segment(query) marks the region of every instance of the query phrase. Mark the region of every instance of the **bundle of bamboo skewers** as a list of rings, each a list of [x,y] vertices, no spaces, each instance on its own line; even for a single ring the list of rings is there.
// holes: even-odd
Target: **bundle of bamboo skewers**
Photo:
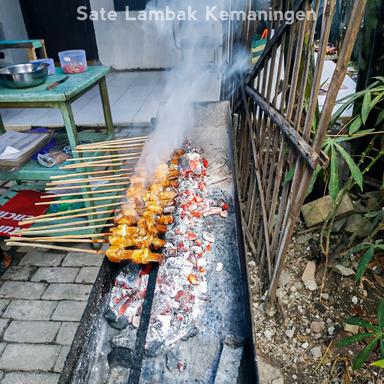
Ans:
[[[41,196],[45,200],[35,204],[40,205],[83,203],[85,207],[45,214],[31,218],[25,219],[19,223],[20,229],[7,241],[7,245],[40,248],[78,252],[101,254],[106,251],[100,249],[78,248],[65,246],[65,243],[88,243],[99,247],[108,242],[106,237],[111,233],[97,231],[112,227],[111,221],[114,217],[114,211],[120,207],[134,171],[134,165],[140,157],[147,136],[141,136],[94,143],[78,145],[73,158],[69,159],[60,169],[67,170],[73,170],[74,173],[52,176],[50,181],[46,186],[47,195]],[[22,228],[23,226],[32,224],[30,228]]]

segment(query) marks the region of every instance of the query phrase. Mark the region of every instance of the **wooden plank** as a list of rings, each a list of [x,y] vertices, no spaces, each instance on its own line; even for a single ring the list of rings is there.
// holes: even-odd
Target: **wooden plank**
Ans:
[[[287,139],[292,145],[302,156],[311,168],[315,169],[318,162],[319,156],[303,138],[294,128],[279,112],[275,107],[268,103],[253,89],[245,85],[245,90],[248,95],[254,99],[256,103],[260,106],[271,119],[281,130],[284,134]]]

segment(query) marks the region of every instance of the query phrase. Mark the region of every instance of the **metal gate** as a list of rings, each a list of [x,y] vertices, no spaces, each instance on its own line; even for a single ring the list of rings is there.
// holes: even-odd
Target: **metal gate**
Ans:
[[[321,28],[321,36],[315,56],[314,37],[319,1],[301,0],[295,2],[281,0],[274,2],[273,9],[279,11],[293,10],[295,15],[300,11],[308,15],[302,20],[295,19],[291,24],[285,20],[272,22],[272,34],[261,57],[248,76],[237,81],[232,77],[226,79],[227,89],[231,91],[231,98],[234,117],[238,186],[242,208],[242,221],[247,244],[259,267],[259,273],[266,291],[266,311],[270,310],[274,303],[278,279],[281,272],[288,247],[313,173],[317,167],[325,164],[326,160],[321,151],[338,92],[345,76],[356,36],[359,30],[364,11],[366,0],[359,0],[355,2],[333,77],[327,83],[327,95],[322,111],[318,112],[318,96],[321,85],[321,78],[336,0],[325,0]],[[246,22],[240,35],[231,37],[231,45],[250,40],[251,26]],[[235,56],[231,51],[229,55],[232,60]]]

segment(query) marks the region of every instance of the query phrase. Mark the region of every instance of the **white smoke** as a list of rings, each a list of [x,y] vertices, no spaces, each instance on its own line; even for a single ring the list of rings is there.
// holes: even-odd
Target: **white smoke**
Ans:
[[[156,166],[169,160],[173,151],[180,147],[191,131],[194,125],[193,103],[197,101],[207,101],[203,95],[213,94],[209,88],[212,83],[212,76],[217,76],[219,82],[220,72],[223,65],[222,48],[225,43],[223,34],[224,26],[220,21],[205,18],[206,6],[217,6],[218,11],[222,9],[228,9],[231,0],[206,1],[200,0],[186,1],[170,0],[153,0],[147,6],[148,10],[161,10],[166,6],[176,11],[188,11],[188,7],[192,7],[198,14],[198,21],[193,20],[181,21],[157,21],[145,24],[145,28],[154,28],[160,44],[164,45],[164,52],[175,52],[175,46],[180,47],[177,52],[180,56],[175,67],[165,74],[165,83],[163,99],[165,101],[161,106],[157,117],[155,130],[146,143],[137,167],[137,172],[150,178]],[[242,54],[238,64],[243,67],[245,61],[249,61],[248,53],[245,60]],[[243,3],[243,0],[235,0],[239,3]]]

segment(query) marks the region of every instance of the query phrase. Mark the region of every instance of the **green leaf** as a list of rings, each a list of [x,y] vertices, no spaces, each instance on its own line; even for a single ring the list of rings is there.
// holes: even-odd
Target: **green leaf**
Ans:
[[[379,360],[371,364],[371,366],[373,366],[377,367],[382,368],[384,369],[384,359],[380,360]]]
[[[378,126],[384,119],[384,110],[382,110],[379,114],[377,120],[375,124],[375,126]]]
[[[370,333],[361,333],[359,334],[347,337],[338,342],[337,345],[338,348],[342,348],[348,346],[352,344],[357,343],[367,338],[372,337],[372,334]]]
[[[353,364],[352,368],[355,370],[360,369],[365,362],[366,362],[369,357],[369,356],[375,347],[380,337],[381,336],[377,336],[357,355],[353,363]]]
[[[373,127],[372,129],[362,130],[361,130],[354,134],[350,136],[346,135],[337,137],[334,141],[334,142],[338,143],[352,140],[361,138],[375,130]]]
[[[365,126],[369,114],[371,110],[371,93],[369,92],[367,92],[364,97],[363,102],[361,113],[362,122],[364,123]]]
[[[384,335],[382,335],[380,341],[380,357],[383,358],[384,358]]]
[[[370,243],[361,243],[348,250],[348,254],[349,256],[362,250],[371,246],[373,245]]]
[[[370,247],[364,254],[361,258],[360,258],[355,277],[355,281],[359,281],[364,274],[367,268],[369,263],[372,259],[374,254],[374,247]]]
[[[339,180],[338,165],[338,161],[334,145],[332,145],[331,148],[330,172],[329,191],[331,197],[333,201],[335,201],[338,195],[339,191]]]
[[[380,299],[378,306],[377,311],[378,324],[381,331],[382,332],[384,332],[384,298]]]
[[[335,145],[339,152],[342,156],[346,162],[350,170],[352,177],[361,190],[363,190],[363,177],[362,173],[359,168],[353,160],[352,158],[345,150],[342,146],[336,143],[335,144]]]
[[[360,116],[358,115],[353,121],[350,126],[349,129],[349,134],[351,135],[358,131],[362,125],[362,120]]]
[[[378,327],[377,327],[370,323],[361,319],[355,317],[351,317],[344,321],[347,323],[347,324],[360,326],[360,327],[364,328],[377,332],[379,331]]]
[[[370,104],[371,110],[376,106],[377,102],[378,103],[383,99],[384,93],[384,92],[380,92],[371,102],[371,106]]]

